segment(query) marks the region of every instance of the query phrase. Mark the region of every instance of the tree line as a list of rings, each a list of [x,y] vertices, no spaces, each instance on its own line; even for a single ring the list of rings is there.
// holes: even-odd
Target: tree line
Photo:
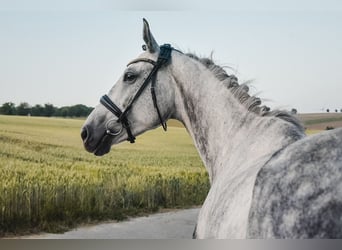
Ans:
[[[60,117],[84,117],[88,116],[93,109],[93,107],[89,107],[85,105],[81,104],[70,106],[57,107],[52,104],[48,103],[43,105],[37,104],[33,106],[29,105],[27,102],[23,102],[16,106],[13,102],[5,102],[0,108],[0,114],[7,115],[33,116],[38,116],[53,117],[51,116]]]

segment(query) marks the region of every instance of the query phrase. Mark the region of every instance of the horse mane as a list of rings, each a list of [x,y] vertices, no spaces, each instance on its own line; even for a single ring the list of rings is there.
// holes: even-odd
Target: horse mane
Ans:
[[[249,91],[248,82],[241,84],[238,83],[238,79],[234,74],[229,75],[222,67],[214,63],[212,58],[203,57],[199,57],[192,53],[187,53],[186,55],[191,58],[201,63],[212,72],[219,81],[223,84],[230,90],[234,97],[238,99],[240,103],[244,105],[247,109],[249,111],[253,112],[258,115],[266,117],[267,116],[271,116],[279,118],[294,125],[300,129],[304,130],[303,126],[300,120],[296,117],[287,111],[283,110],[272,110],[268,107],[262,104],[261,98],[254,96],[250,96]]]

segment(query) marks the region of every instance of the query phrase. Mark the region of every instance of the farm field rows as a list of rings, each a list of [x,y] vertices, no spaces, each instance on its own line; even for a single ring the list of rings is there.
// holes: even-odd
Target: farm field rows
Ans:
[[[114,147],[110,153],[102,157],[97,157],[84,151],[79,132],[84,120],[9,116],[0,116],[0,235],[42,231],[55,232],[62,231],[81,223],[99,220],[115,219],[120,220],[126,217],[148,212],[156,211],[160,208],[176,208],[189,207],[202,204],[209,189],[209,183],[206,171],[190,138],[184,128],[180,128],[178,123],[172,122],[167,133],[157,129],[138,137],[136,144],[124,143]]]

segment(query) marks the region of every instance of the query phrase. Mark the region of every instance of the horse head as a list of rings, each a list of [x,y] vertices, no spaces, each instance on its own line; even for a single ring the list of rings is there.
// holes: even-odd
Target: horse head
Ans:
[[[102,155],[108,153],[112,145],[127,140],[133,143],[136,136],[150,129],[156,128],[161,123],[166,131],[166,121],[171,115],[174,97],[174,92],[170,87],[173,81],[172,75],[168,72],[171,59],[172,48],[168,45],[159,46],[151,32],[148,22],[144,18],[143,31],[143,37],[145,44],[143,47],[144,52],[135,59],[128,63],[127,67],[122,75],[110,90],[108,94],[103,96],[100,100],[100,104],[96,106],[85,122],[81,130],[81,136],[86,150],[97,155]]]

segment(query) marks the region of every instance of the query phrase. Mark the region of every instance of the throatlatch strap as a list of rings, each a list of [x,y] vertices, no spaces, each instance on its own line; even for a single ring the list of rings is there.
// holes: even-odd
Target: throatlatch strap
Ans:
[[[165,132],[166,130],[167,132],[167,124],[163,119],[158,106],[157,102],[157,98],[155,93],[155,89],[156,79],[157,73],[152,77],[151,90],[151,94],[154,106],[156,110],[161,124]]]
[[[171,56],[172,48],[170,44],[165,44],[160,47],[160,53],[157,60],[157,64],[156,66],[157,70],[162,66],[164,65],[170,60]],[[155,92],[155,88],[157,75],[158,71],[156,71],[152,78],[151,89],[151,93],[155,109],[156,109],[160,122],[165,132],[166,130],[167,132],[167,124],[163,119],[157,103],[157,98]]]

